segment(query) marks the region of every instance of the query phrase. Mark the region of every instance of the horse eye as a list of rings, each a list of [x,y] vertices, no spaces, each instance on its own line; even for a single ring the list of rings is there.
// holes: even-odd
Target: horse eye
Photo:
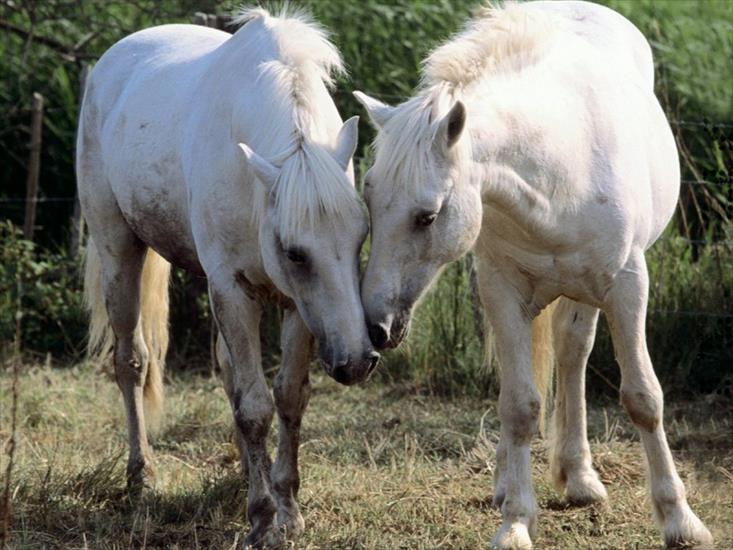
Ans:
[[[415,223],[416,227],[422,227],[422,228],[430,226],[436,219],[438,214],[435,212],[430,212],[428,213],[422,213],[416,216]]]
[[[286,258],[293,263],[299,265],[304,265],[307,261],[307,256],[302,250],[295,248],[290,248],[285,251]]]

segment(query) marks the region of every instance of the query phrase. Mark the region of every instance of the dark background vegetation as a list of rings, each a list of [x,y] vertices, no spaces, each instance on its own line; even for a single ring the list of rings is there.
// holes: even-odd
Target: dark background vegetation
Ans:
[[[85,321],[80,298],[79,260],[68,248],[75,185],[73,159],[81,64],[91,63],[116,41],[137,29],[168,22],[192,22],[195,11],[230,14],[238,3],[209,1],[0,0],[0,221],[0,343],[7,349],[16,341],[26,353],[49,354],[61,365],[83,358]],[[733,3],[726,0],[604,0],[633,21],[649,39],[655,52],[658,96],[672,123],[680,151],[683,181],[678,212],[667,233],[649,254],[652,287],[647,330],[652,358],[668,393],[728,391],[733,380],[733,227],[731,223],[733,143]],[[480,3],[475,0],[303,0],[289,3],[306,9],[328,29],[346,61],[350,75],[340,80],[333,94],[343,117],[363,113],[349,92],[358,88],[393,104],[408,97],[418,82],[420,62],[429,50],[452,35]],[[401,349],[386,356],[380,377],[440,395],[482,394],[492,387],[492,373],[486,365],[479,333],[481,329],[470,287],[470,258],[451,266],[419,311],[410,339]],[[210,320],[206,306],[205,283],[177,270],[173,276],[171,369],[208,368]],[[27,167],[31,96],[39,91],[46,99],[36,243],[24,242],[16,227],[22,225]],[[589,390],[614,394],[618,376],[608,333],[602,320],[589,372]],[[277,312],[271,312],[266,319],[267,368],[277,365]],[[363,117],[356,167],[360,173],[368,162],[373,131]]]

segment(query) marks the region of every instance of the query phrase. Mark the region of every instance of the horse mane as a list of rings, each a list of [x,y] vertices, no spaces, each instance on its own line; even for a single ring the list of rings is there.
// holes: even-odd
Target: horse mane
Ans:
[[[444,82],[456,87],[466,87],[496,73],[518,71],[535,63],[547,49],[545,47],[553,35],[555,27],[547,14],[539,14],[517,3],[508,2],[501,7],[487,6],[481,9],[477,17],[467,22],[463,30],[451,40],[433,51],[425,61],[422,82],[424,87]]]
[[[262,7],[243,8],[233,20],[232,24],[243,26],[252,21],[261,20],[271,33],[279,51],[279,61],[294,70],[305,72],[315,72],[320,80],[329,86],[333,85],[332,75],[345,73],[340,53],[328,38],[328,33],[322,26],[315,22],[307,12],[298,9],[292,10],[286,4],[275,17]]]
[[[477,17],[469,21],[458,35],[433,51],[423,63],[423,72],[418,93],[398,107],[376,139],[377,154],[384,171],[382,175],[387,181],[416,186],[424,185],[435,173],[434,158],[431,149],[438,127],[437,123],[459,99],[468,103],[483,83],[493,76],[520,71],[535,64],[546,50],[546,46],[554,34],[552,23],[545,14],[539,14],[513,2],[508,2],[500,7],[486,6],[480,10]],[[459,159],[458,166],[467,158],[470,148],[468,132],[450,152]]]
[[[270,80],[274,89],[283,91],[283,98],[272,97],[273,102],[280,102],[280,111],[287,114],[263,127],[258,137],[264,153],[271,155],[268,159],[282,170],[274,191],[275,204],[280,216],[280,236],[285,243],[300,233],[307,224],[313,227],[319,216],[349,218],[362,211],[356,190],[327,148],[329,137],[322,132],[317,124],[319,113],[313,100],[320,85],[333,87],[333,76],[345,72],[338,49],[329,41],[327,32],[304,12],[288,10],[286,5],[276,17],[262,8],[246,8],[234,19],[234,23],[244,25],[238,33],[257,21],[263,26],[277,52],[275,58],[260,63],[260,79]],[[255,207],[252,212],[257,220],[265,208]],[[267,203],[256,200],[259,206]],[[261,193],[262,201],[266,200],[265,194]]]

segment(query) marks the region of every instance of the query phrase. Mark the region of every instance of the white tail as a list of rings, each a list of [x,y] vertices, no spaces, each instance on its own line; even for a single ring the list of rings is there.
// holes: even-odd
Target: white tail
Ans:
[[[533,376],[536,388],[540,395],[540,432],[544,437],[545,431],[546,405],[548,398],[552,396],[552,380],[555,361],[555,355],[553,343],[552,318],[558,303],[557,299],[544,309],[532,322],[532,360]]]
[[[142,336],[148,351],[148,368],[144,388],[146,425],[153,431],[158,427],[163,405],[163,374],[165,358],[168,346],[168,322],[169,300],[168,288],[170,269],[170,264],[150,248],[145,258],[141,282],[141,320]],[[109,321],[102,289],[102,275],[100,257],[91,237],[86,246],[84,284],[84,301],[90,315],[88,350],[89,357],[94,360],[108,360],[112,354],[114,343],[114,337]]]

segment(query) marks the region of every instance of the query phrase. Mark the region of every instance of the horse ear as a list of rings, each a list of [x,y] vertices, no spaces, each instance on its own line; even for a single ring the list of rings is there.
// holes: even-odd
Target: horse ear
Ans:
[[[248,166],[252,169],[259,180],[264,184],[268,191],[272,190],[279,176],[280,170],[268,161],[260,156],[244,143],[239,143],[238,146],[243,152],[246,158]]]
[[[458,141],[465,127],[466,117],[466,110],[464,104],[458,100],[445,117],[440,121],[440,125],[436,135],[436,141],[439,145],[444,146],[446,150],[451,148]]]
[[[356,149],[358,141],[358,128],[359,116],[353,116],[345,122],[340,130],[337,138],[336,147],[334,154],[334,158],[344,171],[346,170]]]
[[[359,91],[354,91],[353,94],[358,101],[362,104],[367,111],[371,120],[377,129],[381,129],[392,116],[396,109]]]

